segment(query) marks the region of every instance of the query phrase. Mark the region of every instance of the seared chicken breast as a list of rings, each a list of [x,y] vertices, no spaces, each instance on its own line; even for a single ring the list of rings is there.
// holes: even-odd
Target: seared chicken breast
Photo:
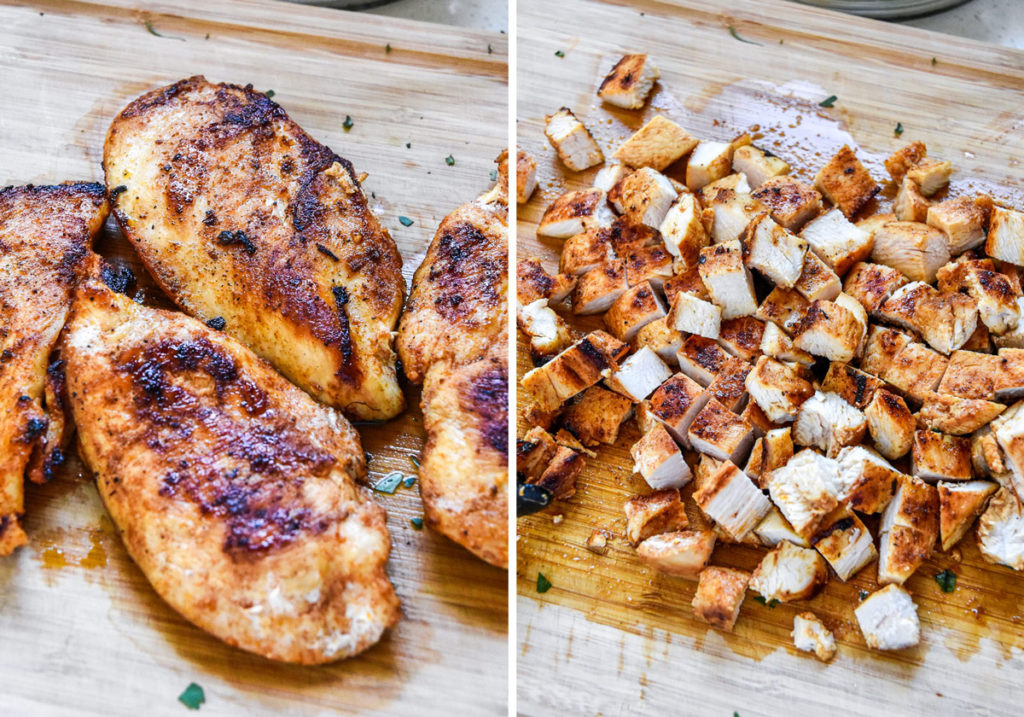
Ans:
[[[117,220],[155,280],[182,309],[201,320],[219,324],[315,398],[360,420],[386,420],[403,410],[404,399],[398,384],[391,335],[400,312],[404,289],[400,259],[394,242],[370,211],[351,164],[311,138],[265,95],[251,89],[207,82],[203,77],[194,77],[140,96],[114,119],[104,146],[104,166]]]
[[[365,475],[365,459],[357,433],[339,412],[319,404],[284,379],[238,341],[184,315],[143,307],[91,280],[78,288],[63,342],[69,392],[83,460],[95,474],[99,492],[129,552],[158,593],[183,616],[229,644],[273,659],[307,664],[322,663],[354,655],[374,644],[399,617],[399,602],[384,569],[391,548],[383,511],[356,482]]]
[[[63,461],[63,418],[60,404],[60,364],[48,372],[48,360],[67,316],[72,291],[90,263],[92,241],[107,215],[106,190],[99,184],[77,183],[56,186],[12,187],[0,191],[0,376],[0,403],[3,419],[0,423],[0,555],[7,555],[28,540],[18,522],[24,509],[24,478],[27,471],[36,481],[48,479],[54,467]]]
[[[508,426],[508,331],[507,326],[508,244],[506,180],[500,178],[494,189],[445,217],[414,277],[410,297],[400,323],[397,347],[407,377],[415,383],[423,383],[422,404],[427,440],[420,468],[420,484],[427,524],[493,565],[508,568],[507,498]]]

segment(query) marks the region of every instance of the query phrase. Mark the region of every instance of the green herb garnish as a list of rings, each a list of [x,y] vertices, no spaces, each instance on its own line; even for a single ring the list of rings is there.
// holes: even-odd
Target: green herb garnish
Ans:
[[[407,149],[411,149],[411,142],[407,142],[405,146],[406,146]]]
[[[385,49],[386,53],[388,53],[389,54],[392,50],[392,48],[390,44],[386,44]]]
[[[414,467],[418,470],[420,469],[421,464],[419,458],[415,456],[409,456],[410,461]]]
[[[494,169],[496,170],[491,170],[490,175],[491,182],[492,181],[497,181],[498,177],[498,170]]]
[[[380,493],[394,494],[402,482],[404,475],[397,471],[393,471],[371,485],[373,490]]]
[[[546,593],[552,586],[550,580],[541,573],[538,573],[537,582],[536,588],[538,593]]]
[[[956,590],[957,575],[952,571],[948,569],[936,574],[934,577],[943,593],[952,593]]]
[[[144,24],[146,28],[150,34],[159,38],[176,40],[185,41],[185,38],[173,36],[164,35],[157,31],[154,26],[151,20],[146,20]]]
[[[264,94],[269,98],[273,98],[276,94],[274,90],[270,89],[271,90],[267,90]]]
[[[178,700],[190,710],[198,710],[205,701],[205,696],[203,688],[199,685],[193,682],[188,685],[183,692],[179,695]]]
[[[931,57],[931,65],[934,66],[938,63],[937,58],[933,57],[932,59]]]
[[[754,600],[760,604],[769,608],[769,609],[773,609],[779,605],[779,600],[775,599],[768,601],[762,596],[755,596]]]
[[[894,130],[895,135],[899,136],[903,134],[904,130],[903,126],[902,124],[898,122]]]
[[[455,164],[455,160],[453,156],[454,155],[449,154],[445,159],[445,163],[449,166],[453,166]]]
[[[354,123],[351,116],[347,115],[342,125],[345,132],[348,132],[353,127]]]
[[[410,520],[412,525],[415,530],[422,530],[424,523],[423,519],[420,517],[415,517]]]
[[[836,95],[832,95],[827,98],[819,103],[819,106],[827,108],[833,108],[837,99],[838,99]]]
[[[867,591],[862,590],[860,591],[859,592],[859,599],[862,601],[867,598],[869,594]]]
[[[761,46],[761,43],[745,39],[746,38],[741,37],[733,26],[729,26],[728,29],[733,38],[741,42],[754,45]]]
[[[491,44],[488,44],[487,47],[488,54],[493,54],[493,49]]]
[[[416,480],[415,476],[408,476],[403,479],[403,485],[407,488],[411,488],[415,484]]]
[[[565,57],[565,53],[561,50],[556,50],[558,51],[555,51],[554,55],[560,58],[564,58]]]
[[[399,220],[402,225],[408,227],[413,225],[414,221],[405,216],[399,216]]]

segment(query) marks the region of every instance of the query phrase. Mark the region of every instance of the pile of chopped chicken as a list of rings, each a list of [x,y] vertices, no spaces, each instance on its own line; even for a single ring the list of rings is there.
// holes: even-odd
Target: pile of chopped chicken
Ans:
[[[536,367],[523,376],[521,409],[532,428],[518,443],[520,480],[549,489],[556,499],[570,497],[592,449],[617,442],[622,424],[633,417],[643,435],[631,448],[634,466],[653,491],[625,502],[626,537],[642,560],[659,571],[697,581],[694,615],[719,629],[732,630],[748,589],[767,601],[806,601],[833,577],[845,581],[875,562],[879,588],[854,611],[869,648],[902,649],[919,643],[916,603],[902,586],[934,551],[951,551],[977,520],[977,541],[985,560],[1024,570],[1024,400],[1024,354],[1024,214],[984,196],[955,196],[948,190],[952,164],[928,156],[924,143],[913,142],[884,161],[896,189],[891,213],[868,215],[881,188],[850,147],[843,146],[808,184],[793,177],[786,161],[754,145],[747,135],[728,141],[699,140],[665,116],[656,115],[617,149],[610,164],[584,124],[564,106],[548,118],[546,135],[566,167],[576,173],[603,164],[589,188],[565,193],[550,203],[536,234],[564,241],[557,272],[547,271],[536,257],[519,260],[518,318]],[[597,92],[606,103],[622,108],[642,109],[660,72],[646,55],[627,55],[614,67]],[[805,612],[794,621],[794,644],[826,661],[835,653],[835,640],[819,619]],[[710,564],[716,542],[770,547],[753,573]],[[536,185],[534,160],[519,152],[519,202],[527,202]],[[603,314],[605,328],[578,338],[563,316]],[[587,546],[599,554],[608,551],[609,526],[597,526]],[[700,526],[687,519],[687,500],[699,507]],[[876,536],[861,519],[880,514]]]

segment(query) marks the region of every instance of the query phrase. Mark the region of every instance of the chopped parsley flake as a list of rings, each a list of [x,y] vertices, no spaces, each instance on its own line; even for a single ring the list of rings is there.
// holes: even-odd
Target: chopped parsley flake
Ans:
[[[494,169],[496,170],[491,170],[490,175],[491,182],[492,181],[497,181],[498,177],[498,170]]]
[[[948,569],[936,574],[934,577],[943,593],[952,593],[956,590],[957,575],[952,571]]]
[[[867,591],[862,590],[860,591],[859,592],[859,599],[862,601],[867,598],[869,594]]]
[[[904,131],[903,125],[902,124],[898,122],[894,130],[894,133],[898,136],[902,135]]]
[[[773,599],[768,601],[762,596],[754,596],[754,601],[771,609],[773,609],[780,604],[777,599]]]
[[[832,95],[827,98],[819,103],[820,107],[830,108],[834,107],[836,100],[838,99],[836,95]]]
[[[488,54],[493,54],[493,49],[491,44],[488,44],[487,47]]]
[[[183,692],[179,695],[178,700],[190,710],[198,710],[205,701],[205,696],[203,688],[199,685],[193,682],[188,685]]]
[[[931,65],[933,66],[937,65],[937,58],[933,57],[932,59],[931,57]]]
[[[405,145],[407,149],[410,149],[411,147],[411,142],[407,142]]]
[[[558,57],[560,58],[564,58],[565,57],[565,53],[561,50],[557,50],[554,54]]]
[[[342,125],[345,132],[348,132],[353,127],[354,123],[351,116],[347,115]]]
[[[410,456],[410,461],[417,470],[419,470],[421,464],[419,458],[415,456]]]
[[[746,38],[741,37],[733,26],[729,26],[728,29],[733,38],[739,41],[744,43],[749,44],[760,46],[762,44],[757,42],[745,39]]]
[[[403,474],[397,471],[393,471],[371,485],[372,489],[377,492],[389,494],[394,494],[398,488],[402,483],[404,477]]]
[[[390,44],[386,44],[385,49],[386,53],[390,53],[392,50],[392,48]]]
[[[409,218],[405,216],[399,216],[399,220],[402,225],[408,227],[413,225],[414,221]]]
[[[273,89],[270,89],[265,92],[266,97],[270,98],[274,97],[276,93]]]
[[[416,480],[415,476],[409,476],[404,478],[403,485],[407,488],[411,488],[415,484]]]
[[[538,593],[546,593],[552,586],[552,584],[548,578],[541,573],[538,573],[537,582],[536,588]]]
[[[415,530],[422,530],[424,523],[423,519],[420,517],[415,517],[410,520],[412,525]]]
[[[156,30],[151,20],[146,20],[144,24],[149,33],[154,36],[159,38],[166,39],[171,39],[176,40],[185,41],[185,38],[165,35],[162,34]]]
[[[444,160],[447,166],[452,166],[456,163],[455,162],[454,156],[450,154]]]

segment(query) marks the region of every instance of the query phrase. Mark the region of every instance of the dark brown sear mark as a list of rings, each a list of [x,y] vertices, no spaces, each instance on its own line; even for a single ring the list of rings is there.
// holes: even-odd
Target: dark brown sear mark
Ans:
[[[496,361],[492,365],[470,379],[468,390],[464,395],[464,408],[479,416],[479,430],[489,446],[506,457],[509,451],[508,434],[508,374],[506,368]]]
[[[441,316],[452,323],[457,323],[464,319],[477,307],[488,307],[497,306],[501,300],[498,291],[505,267],[498,262],[485,258],[491,243],[490,239],[471,223],[463,222],[455,225],[441,236],[434,261],[426,279],[438,288],[433,306]]]

